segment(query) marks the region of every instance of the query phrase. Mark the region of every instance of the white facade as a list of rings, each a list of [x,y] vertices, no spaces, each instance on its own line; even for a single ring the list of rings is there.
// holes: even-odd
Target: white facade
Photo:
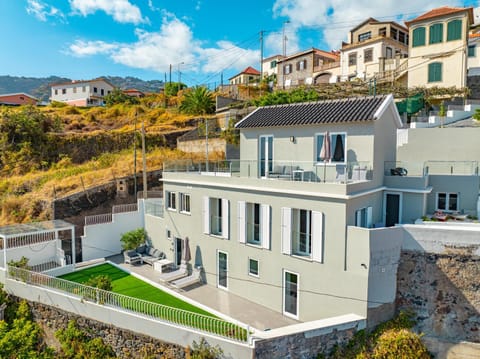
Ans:
[[[51,86],[51,101],[63,102],[75,106],[96,106],[103,105],[103,97],[112,92],[115,87],[103,79],[95,79],[97,80],[83,81],[74,81],[67,83],[55,84]]]

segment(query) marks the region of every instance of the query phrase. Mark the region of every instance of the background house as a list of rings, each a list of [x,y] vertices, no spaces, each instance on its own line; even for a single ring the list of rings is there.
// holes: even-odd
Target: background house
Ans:
[[[11,93],[7,94],[1,94],[0,97],[0,105],[14,105],[12,106],[19,105],[37,105],[39,100],[33,96],[30,95],[25,93]]]
[[[50,100],[53,101],[63,102],[73,106],[102,106],[104,103],[102,98],[113,91],[114,87],[113,85],[104,79],[98,77],[98,79],[83,81],[76,81],[54,84],[51,85],[51,96]]]
[[[349,43],[343,43],[340,51],[341,55],[341,81],[347,81],[356,78],[366,80],[374,77],[379,80],[388,79],[394,79],[398,81],[405,73],[405,71],[398,71],[400,66],[407,62],[404,58],[408,57],[408,49],[409,37],[407,28],[395,22],[381,22],[373,18],[369,18],[354,28],[349,33]]]
[[[319,83],[323,83],[336,82],[339,71],[339,55],[335,52],[328,52],[314,48],[285,57],[277,61],[278,70],[277,79],[277,86],[281,88],[287,88],[292,86],[311,85]]]
[[[463,88],[467,85],[467,63],[468,35],[470,26],[473,22],[473,8],[458,8],[445,6],[433,9],[406,23],[409,29],[410,42],[409,47],[408,72],[408,88],[421,86],[432,87],[434,86]]]
[[[252,67],[250,67],[250,66],[246,68],[241,72],[234,76],[229,79],[230,84],[233,85],[256,85],[259,83],[260,79],[260,72]]]

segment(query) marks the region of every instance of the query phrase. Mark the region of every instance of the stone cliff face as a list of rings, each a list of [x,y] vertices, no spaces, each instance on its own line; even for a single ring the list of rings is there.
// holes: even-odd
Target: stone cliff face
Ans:
[[[397,309],[401,310],[410,309],[416,313],[417,329],[427,335],[451,341],[468,341],[480,343],[480,257],[472,254],[472,249],[466,248],[448,248],[444,253],[438,254],[409,251],[404,251],[401,256],[398,272],[397,289]]]

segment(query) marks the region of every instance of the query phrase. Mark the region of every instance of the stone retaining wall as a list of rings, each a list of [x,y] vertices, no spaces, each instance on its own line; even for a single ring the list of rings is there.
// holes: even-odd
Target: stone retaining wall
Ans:
[[[79,328],[93,338],[98,337],[102,338],[105,343],[111,346],[116,354],[120,358],[141,358],[150,357],[170,359],[182,358],[186,358],[185,348],[177,345],[163,342],[150,337],[114,327],[94,320],[83,317],[45,305],[33,302],[29,302],[34,320],[45,330],[47,336],[52,337],[57,330],[66,328],[70,320],[74,320]]]
[[[452,246],[441,253],[432,253],[420,251],[404,250],[401,255],[398,271],[397,290],[397,310],[409,309],[415,311],[417,323],[416,329],[430,336],[452,341],[461,341],[480,342],[480,257],[472,253],[472,247],[456,248]]]

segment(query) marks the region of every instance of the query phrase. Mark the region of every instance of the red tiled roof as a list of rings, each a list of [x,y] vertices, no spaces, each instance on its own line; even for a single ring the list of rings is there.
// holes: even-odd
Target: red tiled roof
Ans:
[[[409,21],[404,22],[408,26],[413,23],[442,16],[454,14],[461,12],[468,11],[469,13],[470,22],[473,22],[473,7],[465,8],[451,7],[447,6],[443,6],[429,11]]]
[[[248,67],[241,72],[241,74],[247,74],[256,75],[260,75],[260,72],[257,70],[249,66],[250,67]]]

